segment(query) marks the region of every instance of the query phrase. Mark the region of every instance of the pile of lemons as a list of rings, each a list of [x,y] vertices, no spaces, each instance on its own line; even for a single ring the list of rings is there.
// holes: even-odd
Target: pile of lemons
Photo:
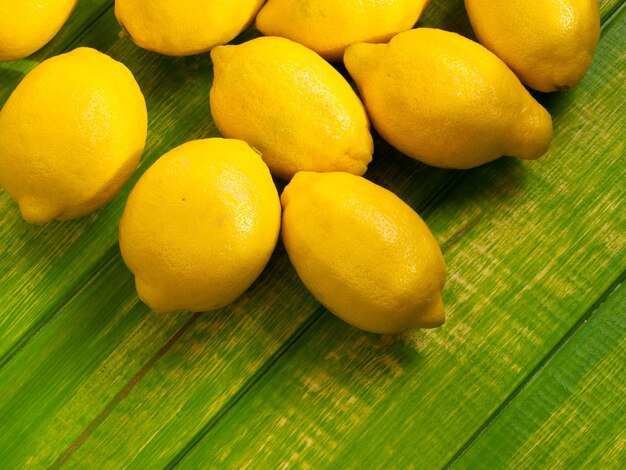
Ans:
[[[445,321],[441,295],[447,273],[439,246],[423,220],[397,196],[363,178],[374,152],[369,120],[384,139],[407,155],[431,166],[462,169],[474,167],[506,155],[535,160],[547,151],[552,137],[552,118],[521,83],[543,92],[572,88],[589,68],[599,35],[598,3],[590,0],[465,0],[466,8],[480,43],[439,29],[414,28],[428,0],[214,0],[182,2],[178,0],[116,0],[114,13],[137,46],[166,55],[183,56],[211,51],[215,75],[210,95],[211,114],[223,138],[192,141],[171,150],[147,170],[130,193],[120,224],[120,248],[126,264],[134,274],[139,297],[156,311],[213,310],[231,303],[251,285],[268,263],[280,234],[299,277],[318,300],[332,312],[357,327],[377,333],[394,333],[413,327],[437,327]],[[122,64],[93,49],[81,48],[43,61],[21,81],[0,112],[0,185],[17,201],[24,219],[35,224],[81,217],[107,204],[135,171],[146,143],[148,118],[144,98],[131,72]],[[31,54],[51,40],[71,14],[77,0],[22,1],[0,0],[0,60],[15,60]],[[256,28],[266,35],[239,45],[227,45],[256,18]],[[329,62],[343,61],[361,96]],[[280,198],[271,175],[290,181]]]

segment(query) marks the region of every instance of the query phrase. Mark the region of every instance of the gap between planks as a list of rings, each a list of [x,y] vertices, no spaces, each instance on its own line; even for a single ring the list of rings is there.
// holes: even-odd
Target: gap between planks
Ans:
[[[168,340],[142,367],[124,386],[120,391],[94,419],[87,425],[85,429],[80,435],[60,456],[57,460],[50,468],[53,469],[59,468],[72,454],[75,450],[79,448],[82,444],[91,434],[107,417],[111,412],[128,394],[150,369],[176,342],[192,325],[202,313],[194,313],[191,318],[178,329]]]
[[[266,373],[322,316],[324,308],[320,306],[281,346],[257,371],[248,378],[237,392],[231,397],[224,404],[218,411],[168,464],[165,468],[172,468],[183,459],[186,454],[236,405],[245,394],[257,384]],[[58,470],[67,460],[90,436],[147,373],[155,365],[203,313],[194,313],[192,317],[171,336],[168,340],[121,389],[118,393],[105,407],[86,427],[80,435],[58,458],[50,468]]]
[[[325,307],[321,306],[287,339],[275,353],[270,356],[264,364],[245,381],[243,385],[190,440],[172,459],[164,468],[168,469],[174,469],[183,459],[237,404],[266,374],[280,359],[294,345],[305,335],[322,316],[325,311]],[[431,213],[443,201],[444,195],[459,185],[463,181],[465,173],[457,172],[438,190],[425,200],[420,211],[421,215]]]
[[[601,31],[604,30],[605,26],[612,22],[613,18],[619,14],[622,8],[626,7],[626,0],[624,0],[620,3],[615,5],[608,10],[603,16],[601,20],[602,22],[601,27]]]
[[[223,405],[174,457],[165,468],[174,468],[221,420],[266,374],[294,344],[309,331],[312,327],[323,315],[325,308],[321,305],[314,313],[296,329],[292,335],[247,379],[239,390],[232,396]],[[142,367],[139,372],[128,381],[117,394],[105,407],[86,427],[76,440],[63,451],[51,468],[60,468],[63,464],[89,437],[143,377],[192,325],[202,313],[195,313],[192,318],[185,323]],[[444,200],[445,195],[459,185],[464,180],[466,173],[462,172],[456,172],[436,191],[423,202],[420,214],[429,214]],[[81,292],[98,273],[98,268],[72,297],[73,298]],[[102,267],[109,265],[118,253],[115,253]],[[55,313],[63,309],[62,305]],[[50,323],[51,317],[46,323]]]
[[[117,254],[117,245],[104,254],[94,265],[93,271],[81,282],[63,298],[58,302],[57,306],[51,308],[49,313],[43,316],[39,321],[34,324],[0,357],[0,371],[27,345],[56,317],[57,313],[64,309],[75,297],[81,293],[100,271],[107,267],[113,260]],[[77,34],[68,44],[61,48],[60,54],[67,52],[72,49],[113,6],[113,2],[110,2],[100,10]]]
[[[66,52],[73,48],[86,33],[114,6],[114,2],[110,1],[94,16],[93,19],[80,30],[75,37],[75,38],[68,42],[66,46],[62,48],[62,53]]]
[[[601,307],[622,285],[626,277],[626,271],[624,271],[600,296],[594,303],[578,320],[539,362],[522,380],[493,412],[479,427],[444,466],[445,470],[451,469],[454,465],[478,439],[498,418],[514,401],[520,393],[524,391],[532,380],[536,378],[552,361],[559,353],[575,336],[578,332],[596,313]]]
[[[183,459],[237,404],[253,387],[259,383],[266,374],[281,358],[295,344],[303,337],[322,316],[325,310],[321,305],[281,346],[278,350],[269,357],[258,370],[247,379],[239,390],[231,397],[226,402],[216,413],[189,441],[172,459],[164,468],[169,470],[175,468]]]
[[[444,466],[445,470],[451,469],[454,465],[489,427],[496,421],[501,413],[505,411],[534,378],[540,374],[544,369],[573,338],[577,333],[585,324],[600,308],[609,298],[614,292],[618,290],[626,278],[626,271],[623,271],[599,297],[594,303],[539,362],[522,380],[484,422],[479,427]],[[611,9],[607,14],[601,26],[602,33],[626,7],[626,0]],[[453,235],[454,239],[461,238]]]
[[[51,308],[48,314],[44,315],[41,319],[30,327],[15,344],[10,347],[0,359],[0,370],[7,366],[16,355],[35,339],[38,334],[45,329],[56,316],[60,312],[86,289],[99,273],[113,263],[118,254],[118,249],[116,245],[107,251],[94,266],[94,270],[86,276],[86,278],[80,283],[62,299],[58,302],[57,306]]]

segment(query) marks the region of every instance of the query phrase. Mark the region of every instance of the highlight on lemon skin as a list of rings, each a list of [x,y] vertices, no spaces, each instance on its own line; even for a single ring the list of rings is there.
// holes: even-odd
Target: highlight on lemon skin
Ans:
[[[136,168],[145,145],[147,132],[147,112],[144,97],[132,74],[125,66],[106,55],[90,48],[78,48],[71,52],[48,59],[33,69],[14,90],[0,112],[0,184],[18,204],[25,220],[34,224],[43,224],[52,220],[69,220],[89,214],[109,202],[130,177]]]
[[[123,259],[133,274],[139,298],[156,312],[192,311],[199,312],[217,309],[229,304],[246,291],[266,266],[275,247],[279,233],[281,209],[278,194],[268,169],[257,152],[241,140],[214,138],[188,142],[168,152],[149,168],[130,193],[120,224],[119,241]]]
[[[265,0],[149,0],[115,0],[115,14],[119,22],[136,44],[141,48],[169,56],[188,56],[206,52],[217,45],[226,44],[242,32],[252,21]]]
[[[285,189],[281,197],[283,209],[282,236],[288,255],[300,278],[316,299],[334,314],[356,327],[373,333],[394,334],[412,328],[433,328],[443,324],[445,317],[441,293],[445,283],[446,268],[438,243],[424,222],[413,209],[391,192],[361,177],[341,172],[320,173],[310,172],[298,172]]]
[[[0,61],[11,61],[21,59],[30,55],[42,48],[57,34],[66,22],[77,4],[77,0],[49,0],[45,1],[37,0],[0,0]]]
[[[383,2],[376,0],[269,0],[260,11],[256,20],[256,26],[264,35],[285,37],[305,45],[330,61],[341,61],[346,47],[357,42],[386,42],[398,33],[412,28],[418,20],[429,0],[388,0]]]
[[[526,85],[539,91],[550,92],[573,88],[585,74],[590,67],[600,36],[600,22],[598,0],[465,0],[465,4],[473,29],[481,43],[504,61]]]
[[[552,139],[552,120],[549,114],[529,93],[510,69],[499,58],[479,44],[457,34],[436,29],[419,28],[396,35],[388,44],[354,44],[347,49],[344,58],[347,69],[357,84],[373,125],[385,140],[407,155],[429,165],[446,168],[464,169],[478,166],[506,155],[527,159],[537,159],[546,152]]]
[[[373,142],[369,127],[369,121],[362,103],[345,78],[315,52],[295,42],[280,37],[263,37],[235,46],[219,46],[211,51],[215,76],[210,93],[211,114],[217,127],[225,137],[241,139],[260,151],[271,172],[280,178],[289,179],[298,171],[344,171],[360,175],[364,174],[372,158]]]

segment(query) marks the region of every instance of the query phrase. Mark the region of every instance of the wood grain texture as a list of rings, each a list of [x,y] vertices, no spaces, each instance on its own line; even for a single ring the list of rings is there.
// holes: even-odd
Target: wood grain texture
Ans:
[[[212,71],[208,56],[188,59],[169,59],[139,50],[127,39],[119,39],[119,27],[110,8],[89,30],[88,34],[79,38],[73,45],[90,46],[109,53],[113,58],[122,60],[135,75],[146,97],[149,116],[149,139],[139,169],[112,202],[101,210],[87,217],[71,222],[54,222],[41,227],[32,226],[23,221],[16,205],[4,191],[0,195],[0,290],[2,298],[0,305],[0,358],[10,356],[13,350],[24,344],[37,329],[59,310],[86,281],[118,252],[117,233],[119,218],[129,191],[144,170],[166,151],[190,139],[218,135],[209,117],[208,94]]]
[[[626,133],[623,123],[624,95],[623,42],[626,35],[624,10],[604,32],[593,69],[573,93],[550,96],[545,100],[555,119],[555,141],[549,154],[537,162],[502,161],[465,173],[459,186],[446,194],[426,219],[443,244],[450,274],[444,297],[450,319],[440,330],[413,332],[401,338],[382,338],[358,332],[327,314],[321,319],[233,407],[180,462],[184,469],[209,463],[226,468],[340,467],[345,468],[437,468],[445,465],[483,425],[564,336],[586,315],[600,294],[610,288],[626,268],[626,254],[624,197]],[[401,194],[412,202],[411,194]]]
[[[279,250],[269,268],[269,280],[258,290],[252,289],[249,294],[254,301],[243,299],[232,308],[241,316],[228,320],[228,312],[219,322],[229,332],[219,335],[219,329],[198,322],[179,340],[180,346],[173,348],[124,400],[124,405],[117,408],[99,427],[94,439],[87,439],[77,461],[108,461],[111,468],[138,459],[149,464],[166,463],[187,445],[185,437],[192,438],[238,394],[241,386],[263,372],[266,361],[280,352],[287,339],[298,336],[298,328],[307,325],[322,309],[300,284],[283,250]],[[155,149],[170,141],[172,147],[189,138],[191,133],[215,135],[215,128],[205,119],[211,80],[210,63],[207,56],[188,59],[169,59],[138,50],[129,41],[110,33],[119,29],[110,10],[94,26],[82,43],[106,51],[129,66],[136,75],[148,101],[151,123],[149,147],[140,171],[159,155]],[[384,153],[391,153],[386,174],[391,179],[396,174],[404,177],[395,184],[406,188],[411,177],[422,180],[421,174],[427,174],[429,182],[416,191],[426,202],[451,177],[452,173],[428,168],[393,152],[389,147],[384,147]],[[91,240],[93,233],[83,235],[89,244],[81,252],[61,242],[78,263],[89,263],[93,254],[99,255],[107,237],[116,243],[117,220],[128,186],[107,208],[93,217],[98,226],[92,229],[93,220],[87,225],[100,236],[95,245]],[[23,434],[24,443],[39,438],[47,443],[37,456],[45,462],[66,452],[67,439],[61,437],[82,435],[82,428],[70,428],[59,437],[56,425],[48,426],[47,421],[57,422],[55,415],[65,412],[54,409],[51,413],[42,412],[39,418],[47,434],[33,426],[33,434]],[[60,408],[80,409],[79,402],[86,410],[99,409],[103,404],[75,391],[77,383],[95,381],[98,387],[106,387],[109,377],[76,370],[76,374],[55,385],[65,391],[56,396]],[[28,346],[19,351],[20,357],[43,356],[54,347],[56,339],[50,336],[46,345]],[[36,289],[31,285],[16,289],[17,295],[30,294],[43,302],[55,297],[39,282]],[[62,330],[76,321],[78,317],[56,314],[47,327]],[[116,343],[111,347],[118,347],[121,360],[126,357],[125,345]],[[116,382],[105,395],[112,399],[119,390]],[[192,415],[175,415],[180,407],[187,407]],[[143,341],[148,345],[155,340],[148,331]],[[128,358],[130,371],[138,372],[132,358]],[[124,311],[112,309],[109,316],[125,315]],[[126,292],[128,303],[136,298],[133,292]],[[124,422],[125,435],[120,434],[120,422]],[[126,268],[116,267],[123,277]],[[91,302],[101,302],[96,293]],[[198,358],[207,358],[208,363],[198,362]],[[205,320],[212,326],[214,320],[210,317]],[[115,245],[110,253],[113,257],[117,250]],[[260,293],[266,293],[263,302],[259,298]],[[13,218],[20,222],[16,209]],[[267,310],[274,316],[265,317]],[[281,296],[274,300],[274,292]],[[249,346],[257,340],[257,347]],[[109,260],[106,252],[103,262]],[[72,309],[72,300],[66,308]],[[378,180],[386,178],[380,173]],[[463,17],[457,10],[456,17]],[[196,342],[197,348],[189,347]]]
[[[535,468],[540,461],[542,468],[561,469],[584,468],[618,469],[626,467],[626,427],[623,422],[626,411],[626,287],[623,283],[590,318],[537,374],[493,423],[454,464],[452,468],[466,469],[485,468]]]
[[[0,63],[0,107],[2,106],[12,91],[22,79],[24,75],[43,60],[71,49],[73,44],[77,43],[93,23],[106,11],[112,6],[113,0],[80,0],[76,8],[60,32],[44,47],[30,56],[22,60]],[[8,14],[4,10],[2,14]]]
[[[0,441],[0,461],[37,466],[63,462],[75,467],[158,467],[178,458],[226,416],[229,420],[266,381],[278,390],[285,386],[285,403],[301,406],[299,390],[288,379],[276,383],[275,366],[300,364],[314,371],[327,366],[323,354],[334,344],[347,369],[360,365],[358,353],[369,359],[365,375],[378,383],[358,398],[372,404],[368,412],[384,422],[384,414],[374,406],[395,391],[414,393],[405,383],[430,353],[449,360],[438,374],[427,376],[431,368],[417,373],[440,387],[444,376],[480,370],[461,363],[454,353],[482,344],[481,331],[498,335],[499,323],[479,327],[472,342],[467,324],[451,322],[444,336],[423,333],[394,342],[364,335],[329,317],[300,285],[281,248],[262,278],[242,300],[222,312],[200,317],[153,317],[135,298],[130,277],[117,256],[117,221],[128,191],[141,172],[163,152],[189,139],[217,134],[207,115],[211,67],[207,56],[174,60],[138,50],[128,39],[118,38],[119,27],[109,9],[75,44],[95,46],[127,64],[136,75],[147,98],[151,122],[148,147],[140,170],[114,202],[98,213],[80,221],[36,229],[25,224],[5,194],[0,195],[0,296],[0,352],[8,352],[6,367],[0,374],[0,423],[11,423],[6,445]],[[459,308],[452,318],[462,318],[473,298],[465,283],[474,273],[470,259],[462,256],[465,234],[471,235],[468,243],[478,243],[470,227],[489,234],[500,211],[513,211],[526,187],[524,166],[505,161],[468,174],[427,168],[395,152],[379,140],[376,161],[367,176],[398,193],[437,224],[440,240],[449,239],[447,252],[456,249],[454,269],[466,276],[451,280],[449,303]],[[586,139],[602,130],[598,150],[613,158],[619,150],[611,140],[624,135],[616,126],[615,110],[605,113],[612,130],[600,129],[601,114],[616,103],[617,79],[602,84],[616,70],[605,42],[603,71],[594,71],[582,91],[550,103],[564,134],[552,152],[561,162],[532,172],[531,187],[541,185],[547,170],[548,189],[534,193],[535,199],[553,188],[567,152],[577,158],[563,185],[590,171],[593,185],[602,175],[593,169],[599,157],[594,148],[593,163],[582,158],[590,141],[571,150],[568,143],[580,133]],[[432,3],[422,23],[468,33],[469,27],[460,0]],[[623,256],[603,265],[604,276],[596,276],[599,264],[592,262],[580,288],[571,290],[570,308],[580,295],[603,289],[623,262]],[[555,309],[563,317],[554,328],[541,329],[531,337],[547,344],[559,337],[577,314]],[[571,198],[573,189],[582,190],[581,208],[590,209],[593,200],[614,202],[615,195],[581,187],[580,181],[566,194]],[[336,395],[317,396],[317,411],[324,415],[342,405],[343,391],[339,386]],[[593,251],[586,233],[582,240],[561,257],[575,256],[569,266],[581,267],[580,257]],[[514,382],[495,367],[494,380],[501,381],[497,396],[505,395]],[[480,286],[486,294],[475,302],[474,321],[492,288],[485,278]],[[291,437],[284,428],[285,448],[296,449],[301,443],[297,429]],[[555,198],[534,213],[544,217],[560,203]],[[605,103],[576,115],[580,109],[598,100],[601,94],[610,95]],[[554,282],[564,273],[552,267],[543,274]],[[256,423],[244,405],[239,423]],[[398,350],[401,364],[407,363],[406,373],[398,376],[395,358]],[[595,214],[602,220],[619,209],[610,207]],[[314,413],[303,419],[303,432],[314,423]],[[545,243],[558,243],[557,233],[546,232]],[[514,309],[508,316],[527,320],[528,314]],[[614,168],[607,172],[609,184],[621,175]],[[519,234],[510,232],[500,242],[513,243]],[[602,3],[605,16],[619,2]],[[356,374],[354,370],[335,380],[348,381]],[[518,359],[527,364],[542,353],[539,349],[534,356]],[[304,362],[298,352],[305,345],[309,349]],[[605,251],[615,253],[615,244],[624,240],[615,240]],[[565,228],[565,213],[554,226]],[[256,449],[249,448],[248,460],[256,457]],[[485,254],[470,247],[481,262]],[[450,200],[451,208],[441,209],[441,202]],[[477,395],[474,402],[483,405],[484,395]],[[7,441],[13,435],[19,436],[19,444]],[[267,406],[277,406],[266,393]],[[509,334],[499,345],[511,343]],[[495,345],[489,350],[506,354]],[[609,233],[597,241],[605,244]],[[346,425],[358,420],[349,416]],[[89,285],[75,294],[91,278]]]
[[[246,348],[248,335],[257,335],[257,310],[238,302],[238,310],[243,309],[249,320],[236,326],[243,347],[224,371],[221,355],[223,338],[203,334],[199,326],[193,326],[180,340],[181,346],[173,348],[94,432],[68,459],[67,465],[80,467],[86,462],[106,462],[113,468],[126,465],[151,467],[165,465],[187,446],[187,440],[192,440],[216,419],[246,387],[264,372],[265,367],[281,354],[282,344],[278,341],[268,342],[256,352]],[[281,309],[273,308],[274,321],[277,328],[273,335],[289,333],[293,339],[298,337],[300,328],[307,326],[323,309],[305,292],[291,269],[285,252],[281,250],[274,257],[274,262],[282,268],[268,268],[271,282],[281,290],[283,285],[296,286],[301,296],[299,303],[290,301]],[[397,179],[394,175],[403,176],[394,183],[400,188],[410,186],[411,179],[429,181],[418,188],[413,187],[409,190],[425,205],[456,173],[428,168],[404,157],[379,142],[383,152],[391,155],[383,171],[372,169],[373,179]],[[179,363],[186,372],[169,375],[159,366],[170,367],[172,363]],[[218,364],[197,364],[198,357],[214,357]],[[445,18],[449,21],[448,11],[437,10],[443,15],[434,17],[436,21]],[[195,336],[201,338],[197,348],[188,346]],[[232,322],[223,326],[229,330],[235,327]],[[457,9],[456,17],[466,19]],[[298,318],[293,318],[293,311],[298,311]],[[185,412],[176,413],[181,407]]]
[[[189,318],[189,314],[173,317],[159,316],[149,313],[133,294],[132,276],[123,269],[121,260],[118,255],[85,287],[48,327],[44,329],[0,371],[0,421],[2,428],[0,435],[0,458],[2,468],[47,467],[54,463],[58,456],[51,448],[63,450],[73,442],[106,405],[150,358]]]

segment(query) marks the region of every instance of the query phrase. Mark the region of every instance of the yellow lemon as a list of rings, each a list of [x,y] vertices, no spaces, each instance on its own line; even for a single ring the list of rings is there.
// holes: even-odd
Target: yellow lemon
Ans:
[[[386,42],[398,33],[410,29],[417,22],[429,0],[302,0],[298,1],[288,0],[269,0],[259,13],[256,20],[256,26],[264,35],[282,36],[300,43],[312,49],[328,60],[333,61],[340,61],[347,46],[359,42]]]
[[[325,307],[348,323],[370,332],[390,334],[416,327],[429,328],[441,325],[445,321],[441,294],[445,281],[446,270],[443,258],[437,242],[424,222],[409,206],[391,192],[363,178],[342,172],[328,173],[299,172],[282,193],[283,217],[282,236],[290,259],[304,284]]]
[[[65,23],[75,7],[77,0],[0,0],[0,61],[9,61],[23,58],[37,51],[50,41],[59,31]]]
[[[372,158],[373,144],[367,116],[362,104],[346,80],[329,64],[313,51],[287,39],[275,37],[262,37],[237,46],[219,46],[211,52],[215,70],[215,78],[210,94],[212,116],[220,132],[226,137],[242,139],[260,151],[273,174],[285,179],[302,170],[323,171],[343,171],[362,175]]]
[[[252,20],[265,0],[186,0],[115,0],[115,14],[118,20],[138,46],[148,50],[171,56],[187,56],[205,52],[217,45],[227,43],[241,33]]]
[[[120,247],[124,261],[134,274],[138,296],[156,312],[212,310],[229,304],[244,292],[264,269],[276,244],[280,226],[280,201],[269,171],[259,155],[241,140],[208,139],[189,142],[169,151],[145,172],[130,194],[120,224]]]
[[[107,203],[134,172],[145,145],[147,129],[147,111],[142,93],[132,74],[124,65],[93,49],[80,48],[44,61],[26,76],[11,95],[0,113],[0,184],[19,204],[23,217],[31,223],[42,224],[53,219],[64,220],[76,218],[88,214]]]
[[[505,155],[534,159],[545,153],[552,139],[552,121],[550,115],[529,93],[505,64],[481,45],[454,33],[434,29],[420,28],[399,34],[387,44],[355,44],[347,49],[344,60],[348,70],[357,83],[374,126],[387,141],[407,155],[433,166],[462,169],[477,166]]]
[[[600,36],[600,22],[598,0],[464,0],[474,30],[481,43],[505,61],[524,83],[537,90],[547,92],[571,88],[582,78],[590,66]]]

